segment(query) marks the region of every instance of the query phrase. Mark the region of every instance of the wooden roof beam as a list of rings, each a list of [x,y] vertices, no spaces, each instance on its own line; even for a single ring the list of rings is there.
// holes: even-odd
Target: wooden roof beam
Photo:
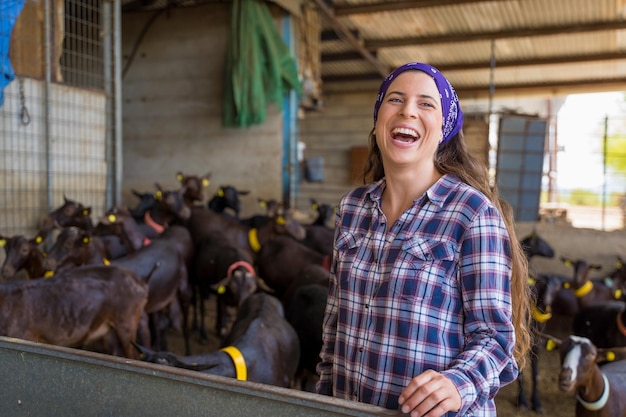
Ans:
[[[334,12],[331,8],[327,6],[324,0],[314,0],[321,11],[329,20],[338,35],[348,41],[356,51],[360,53],[367,61],[371,63],[381,76],[385,76],[391,71],[383,64],[367,49],[363,45],[351,32],[348,28],[335,17]]]
[[[570,55],[550,56],[538,58],[528,58],[513,60],[504,60],[496,62],[496,69],[516,67],[522,67],[544,65],[566,64],[603,61],[626,60],[626,55],[621,52],[601,52],[597,53],[574,55]],[[432,64],[442,71],[473,70],[488,69],[491,67],[490,62],[487,58],[486,60],[448,64]],[[362,59],[361,55],[353,51],[325,54],[321,56],[322,62],[331,62],[352,61]],[[372,52],[376,57],[376,51]]]
[[[381,48],[386,48],[432,44],[451,43],[512,38],[545,36],[549,35],[581,33],[587,32],[606,31],[626,29],[626,20],[613,21],[600,21],[584,23],[575,23],[564,25],[557,25],[538,27],[528,27],[499,31],[477,32],[470,32],[418,37],[403,38],[365,41],[365,48],[369,50],[375,50]]]
[[[351,4],[338,5],[334,6],[334,11],[336,16],[345,16],[357,14],[373,13],[413,9],[433,8],[443,6],[456,6],[466,4],[474,4],[490,2],[503,2],[512,0],[421,0],[419,1],[411,0],[390,2],[384,1],[377,3],[370,3],[353,5]]]

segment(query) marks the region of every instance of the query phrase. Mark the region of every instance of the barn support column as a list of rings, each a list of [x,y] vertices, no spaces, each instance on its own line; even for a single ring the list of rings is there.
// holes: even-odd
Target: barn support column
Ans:
[[[52,81],[51,72],[51,62],[50,49],[51,37],[50,0],[44,0],[44,44],[43,48],[44,54],[44,73],[43,108],[43,133],[45,142],[46,168],[46,213],[51,211],[53,202],[52,166],[51,161],[50,112],[50,86]]]
[[[107,111],[106,119],[107,123],[105,144],[105,151],[107,167],[107,180],[104,204],[106,208],[121,204],[122,174],[122,164],[123,160],[122,147],[121,84],[121,10],[120,0],[110,0],[103,3],[103,15],[102,24],[104,31],[103,43],[104,47],[104,87],[107,99],[106,107]]]
[[[298,103],[297,93],[292,88],[289,93],[285,97],[283,103],[283,155],[282,170],[283,174],[282,185],[282,201],[287,204],[291,208],[295,208],[297,199],[299,192],[300,173],[297,148],[298,140],[298,125],[297,121]],[[285,43],[295,57],[295,42],[293,34],[293,19],[289,13],[285,13],[282,22],[282,36]]]

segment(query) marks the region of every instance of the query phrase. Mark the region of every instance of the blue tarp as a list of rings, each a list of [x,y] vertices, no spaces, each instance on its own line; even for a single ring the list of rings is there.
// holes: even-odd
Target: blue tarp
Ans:
[[[25,0],[0,0],[0,108],[3,104],[4,100],[4,88],[16,77],[9,59],[9,50],[12,30],[16,21],[24,6]]]

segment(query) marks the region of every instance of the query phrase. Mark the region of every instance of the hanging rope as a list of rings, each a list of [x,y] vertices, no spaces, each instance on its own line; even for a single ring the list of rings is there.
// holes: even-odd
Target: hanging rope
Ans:
[[[31,118],[28,110],[26,106],[26,102],[24,88],[24,81],[22,77],[18,77],[19,90],[20,110],[20,122],[25,126],[31,123]]]

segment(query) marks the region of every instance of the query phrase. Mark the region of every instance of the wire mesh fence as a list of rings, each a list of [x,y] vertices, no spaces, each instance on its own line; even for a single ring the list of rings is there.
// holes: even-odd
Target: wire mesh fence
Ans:
[[[9,0],[0,10],[0,67],[7,82],[2,87],[3,100],[0,109],[0,235],[9,236],[21,234],[31,238],[35,235],[44,216],[52,209],[62,204],[65,197],[92,207],[92,213],[103,213],[114,186],[115,161],[114,156],[115,139],[119,129],[115,123],[115,79],[113,53],[116,43],[116,21],[119,17],[119,1],[83,0]]]

